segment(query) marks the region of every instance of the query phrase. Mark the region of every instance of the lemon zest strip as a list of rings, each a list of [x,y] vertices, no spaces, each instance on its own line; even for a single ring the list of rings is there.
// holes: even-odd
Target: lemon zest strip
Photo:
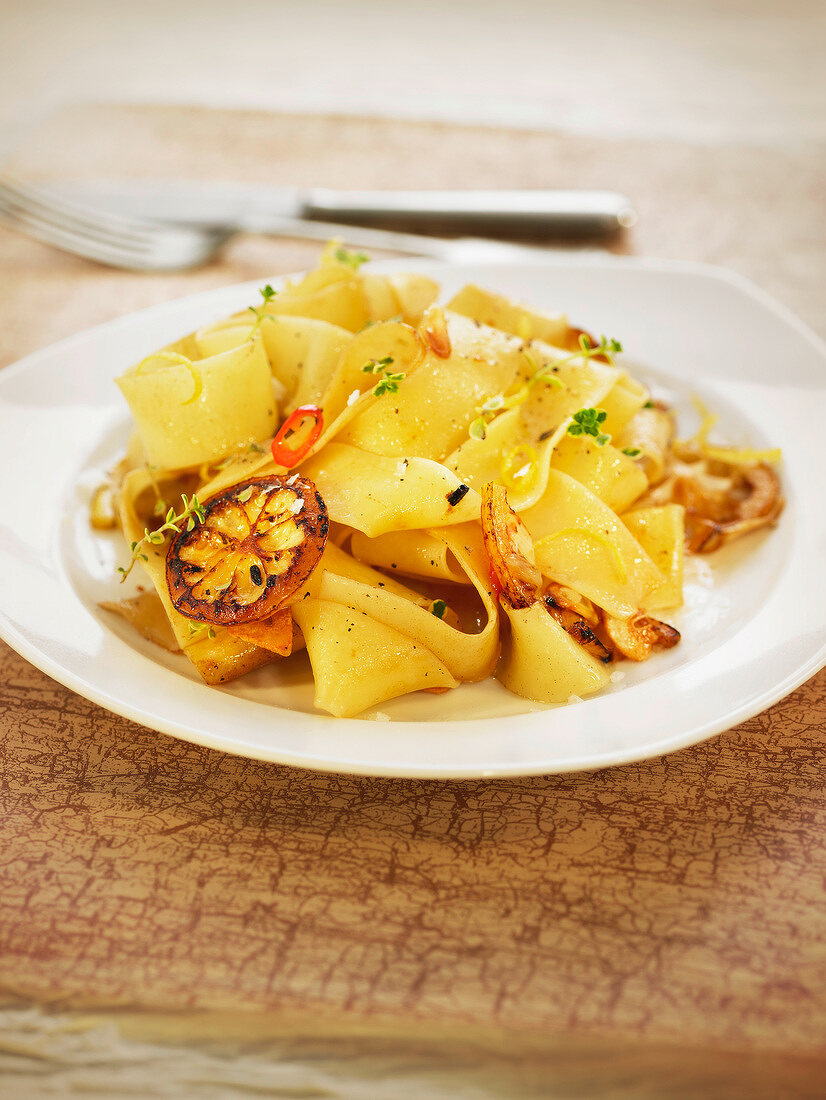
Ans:
[[[195,364],[189,358],[178,353],[166,351],[161,351],[148,356],[140,362],[135,369],[135,374],[139,373],[146,364],[154,360],[161,359],[173,365],[178,365],[186,367],[192,377],[194,385],[193,394],[181,405],[188,405],[194,402],[201,394],[203,390],[203,381],[201,373]]]
[[[519,489],[526,488],[532,485],[538,473],[538,456],[532,445],[520,445],[514,447],[503,459],[501,469],[501,480],[508,488]]]

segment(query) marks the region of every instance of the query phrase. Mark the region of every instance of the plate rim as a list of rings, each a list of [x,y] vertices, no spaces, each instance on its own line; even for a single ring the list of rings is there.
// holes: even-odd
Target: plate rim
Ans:
[[[461,780],[575,773],[640,762],[698,744],[760,713],[799,687],[826,665],[826,642],[780,682],[752,695],[724,716],[635,748],[620,748],[560,762],[501,762],[493,769],[475,764],[466,766],[410,765],[333,759],[256,745],[254,753],[241,742],[229,742],[220,734],[195,729],[146,710],[140,711],[84,678],[38,648],[22,634],[0,606],[0,637],[27,661],[55,681],[106,710],[143,727],[194,744],[245,758],[332,774],[441,780]],[[737,288],[803,337],[815,352],[826,359],[826,343],[792,311],[739,273],[704,262],[592,254],[528,254],[514,261],[496,257],[478,262],[486,268],[529,268],[612,267],[691,274],[722,281]],[[241,283],[233,283],[160,302],[70,335],[0,369],[0,393],[5,383],[41,362],[98,334],[132,326],[138,321],[184,311],[189,306],[203,305],[257,288],[261,279]],[[405,258],[375,262],[370,270],[448,270],[462,265],[462,261]],[[479,718],[462,720],[461,724],[509,720]],[[341,723],[362,723],[358,718],[334,720]],[[281,281],[295,276],[289,274],[272,278]],[[400,723],[412,729],[416,721]],[[442,725],[460,724],[446,719]]]
[[[111,713],[126,719],[147,730],[161,733],[174,739],[249,760],[304,769],[323,774],[341,774],[366,777],[452,781],[545,776],[582,773],[647,761],[701,744],[759,714],[781,700],[826,667],[826,643],[802,666],[777,685],[750,699],[725,717],[657,742],[650,742],[636,750],[621,749],[554,764],[551,768],[521,763],[502,763],[493,769],[476,766],[446,768],[379,764],[368,768],[346,760],[337,760],[332,767],[330,760],[284,751],[263,749],[251,756],[240,743],[226,742],[220,736],[193,729],[159,716],[148,726],[144,715],[67,670],[32,646],[12,628],[19,644],[15,644],[3,629],[4,617],[0,611],[0,636],[15,652],[52,679]],[[466,719],[461,724],[508,720],[503,719]],[[340,723],[356,722],[360,719],[335,719]],[[406,722],[405,726],[414,727],[416,722]]]

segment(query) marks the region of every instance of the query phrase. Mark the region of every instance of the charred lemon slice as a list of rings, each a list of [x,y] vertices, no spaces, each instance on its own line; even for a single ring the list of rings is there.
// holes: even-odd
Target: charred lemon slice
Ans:
[[[274,475],[247,480],[204,503],[204,522],[177,535],[169,547],[166,563],[166,577],[170,596],[177,611],[190,618],[226,626],[266,619],[301,588],[321,558],[327,536],[328,520],[325,503],[311,481],[294,476],[287,478]]]

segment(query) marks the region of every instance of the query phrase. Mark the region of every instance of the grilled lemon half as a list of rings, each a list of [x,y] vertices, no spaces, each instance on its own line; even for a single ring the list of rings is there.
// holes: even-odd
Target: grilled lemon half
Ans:
[[[246,480],[204,503],[204,520],[191,530],[182,530],[170,544],[166,561],[166,578],[171,600],[178,611],[192,619],[226,626],[265,619],[286,603],[305,583],[322,556],[327,537],[328,521],[326,505],[311,480],[273,475]]]

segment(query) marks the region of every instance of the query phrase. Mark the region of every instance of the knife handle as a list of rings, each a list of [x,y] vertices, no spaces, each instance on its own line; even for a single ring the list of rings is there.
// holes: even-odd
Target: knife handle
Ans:
[[[321,189],[310,189],[301,194],[301,215],[308,219],[384,227],[397,226],[420,230],[546,236],[604,236],[635,224],[636,216],[628,198],[614,191],[586,190],[348,191]]]

